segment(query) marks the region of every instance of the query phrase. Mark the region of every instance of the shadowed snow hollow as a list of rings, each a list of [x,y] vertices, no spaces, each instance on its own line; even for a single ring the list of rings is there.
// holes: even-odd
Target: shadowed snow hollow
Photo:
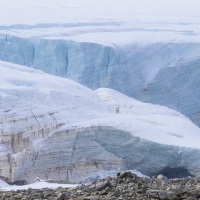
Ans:
[[[38,176],[44,179],[49,178],[56,181],[75,182],[83,180],[89,175],[109,170],[136,169],[147,175],[152,175],[168,167],[181,167],[187,169],[191,174],[200,175],[200,163],[198,158],[200,155],[200,147],[199,143],[200,135],[200,129],[196,126],[187,118],[181,114],[168,108],[156,105],[142,103],[110,89],[99,89],[95,92],[72,81],[62,78],[56,77],[25,67],[4,62],[0,62],[0,138],[1,142],[0,147],[0,176],[8,177],[11,181],[24,179],[31,183]]]

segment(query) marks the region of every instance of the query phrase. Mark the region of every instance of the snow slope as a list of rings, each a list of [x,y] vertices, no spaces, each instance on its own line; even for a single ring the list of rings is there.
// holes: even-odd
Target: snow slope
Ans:
[[[11,180],[26,180],[32,183],[37,176],[43,179],[51,179],[56,181],[77,182],[86,179],[88,175],[110,170],[135,169],[147,175],[152,175],[167,167],[183,166],[193,174],[199,174],[200,172],[198,157],[200,153],[199,136],[200,138],[200,129],[196,126],[187,118],[178,112],[162,106],[142,103],[110,89],[100,89],[95,92],[70,80],[49,75],[39,71],[25,67],[0,61],[0,138],[1,142],[0,147],[0,175],[7,177]]]

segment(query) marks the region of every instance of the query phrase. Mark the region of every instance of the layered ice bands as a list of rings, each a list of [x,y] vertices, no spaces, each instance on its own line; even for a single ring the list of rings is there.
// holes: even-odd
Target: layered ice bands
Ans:
[[[55,181],[64,181],[77,183],[85,179],[92,174],[97,174],[103,171],[115,170],[136,169],[147,175],[154,175],[167,168],[172,168],[180,167],[185,170],[194,175],[200,175],[200,165],[199,161],[200,147],[199,143],[200,135],[200,128],[193,124],[189,119],[178,112],[162,106],[144,103],[128,97],[114,90],[104,88],[93,91],[79,84],[67,79],[54,76],[26,67],[4,62],[0,62],[0,161],[0,176],[8,177],[11,181],[18,180],[26,180],[32,183],[37,176],[43,179],[51,179]]]

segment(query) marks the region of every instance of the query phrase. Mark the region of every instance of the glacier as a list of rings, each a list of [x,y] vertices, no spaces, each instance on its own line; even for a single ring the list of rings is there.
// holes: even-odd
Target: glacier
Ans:
[[[189,4],[187,0],[178,0],[175,2],[171,0],[166,2],[157,0],[136,0],[132,1],[128,0],[118,0],[115,4],[117,9],[113,9],[113,1],[109,0],[95,1],[85,0],[84,2],[80,0],[69,1],[61,0],[58,2],[54,0],[37,0],[33,2],[29,0],[8,0],[2,3],[0,10],[0,60],[31,67],[53,75],[64,77],[75,81],[95,90],[102,87],[108,87],[144,102],[154,103],[167,106],[180,112],[190,118],[196,125],[200,126],[200,119],[199,115],[200,109],[198,102],[199,97],[198,78],[199,69],[200,35],[199,13],[200,3],[198,0],[192,0]]]
[[[27,180],[28,183],[34,182],[35,177],[39,177],[43,179],[51,179],[55,181],[62,181],[76,183],[85,179],[92,174],[99,174],[101,171],[135,169],[150,176],[158,173],[167,167],[180,167],[184,168],[194,175],[200,175],[200,164],[198,159],[200,152],[199,137],[200,139],[200,128],[192,123],[187,117],[176,111],[166,107],[147,103],[143,103],[118,92],[112,89],[102,88],[94,91],[68,79],[54,76],[26,67],[1,61],[0,66],[0,152],[0,176],[8,177],[11,181],[18,180]]]
[[[0,138],[0,175],[8,178],[12,181],[22,179],[32,183],[37,176],[43,179],[50,178],[54,181],[77,183],[102,172],[135,169],[150,176],[155,175],[167,168],[181,168],[193,175],[200,175],[199,160],[200,115],[199,98],[200,29],[199,16],[200,2],[196,0],[161,1],[157,0],[118,0],[113,7],[113,0],[67,0],[9,0],[1,2],[0,11]]]
[[[109,44],[109,45],[87,42],[69,41],[65,39],[20,38],[16,36],[9,36],[7,35],[0,38],[0,60],[27,66],[38,69],[50,74],[68,78],[84,85],[92,89],[97,89],[101,87],[105,87],[112,88],[137,99],[144,102],[156,103],[161,105],[165,105],[182,113],[191,119],[196,124],[200,127],[200,120],[199,116],[200,108],[198,103],[199,93],[198,81],[199,67],[199,61],[200,43],[174,43],[170,42],[164,43],[140,44],[119,45]]]

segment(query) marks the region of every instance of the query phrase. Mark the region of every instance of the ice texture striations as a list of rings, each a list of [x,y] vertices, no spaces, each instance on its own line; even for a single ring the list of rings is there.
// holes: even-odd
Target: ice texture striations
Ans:
[[[0,170],[0,176],[8,177],[11,181],[18,180],[26,180],[32,183],[37,176],[43,179],[49,178],[55,181],[78,182],[86,179],[91,174],[97,174],[102,171],[115,170],[136,169],[147,175],[153,175],[167,167],[181,167],[187,169],[191,174],[200,175],[200,165],[199,161],[200,147],[199,143],[200,135],[200,129],[187,118],[178,112],[162,106],[144,103],[128,97],[114,90],[104,88],[93,91],[79,84],[65,78],[56,77],[36,70],[21,66],[4,62],[0,62]]]
[[[102,87],[112,88],[121,92],[127,95],[143,101],[165,105],[182,113],[188,117],[196,124],[200,126],[200,120],[199,116],[200,108],[197,103],[199,98],[198,75],[200,73],[199,60],[200,44],[191,42],[182,42],[147,43],[143,44],[131,43],[127,45],[104,44],[88,42],[69,41],[65,39],[45,39],[21,38],[9,35],[0,37],[0,59],[6,61],[32,67],[54,75],[68,78],[80,83],[90,88],[95,89]]]

